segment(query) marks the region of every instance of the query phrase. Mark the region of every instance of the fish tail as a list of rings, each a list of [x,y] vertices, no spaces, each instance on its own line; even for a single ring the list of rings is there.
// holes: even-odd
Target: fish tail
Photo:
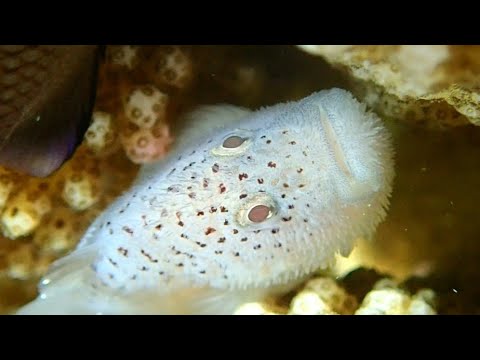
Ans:
[[[16,314],[20,315],[67,314],[95,314],[101,311],[105,302],[106,298],[102,293],[103,289],[95,287],[95,274],[91,267],[95,258],[96,248],[95,244],[83,248],[75,251],[69,255],[53,263],[49,270],[40,283],[39,288],[39,296],[34,300],[20,309]]]
[[[78,294],[70,292],[71,293],[65,293],[60,296],[42,298],[42,296],[37,297],[36,299],[19,309],[15,314],[18,315],[91,315],[95,314],[94,310],[85,302],[79,302]]]

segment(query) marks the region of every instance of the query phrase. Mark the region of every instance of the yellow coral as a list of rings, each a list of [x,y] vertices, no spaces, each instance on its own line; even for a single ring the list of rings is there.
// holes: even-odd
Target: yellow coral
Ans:
[[[152,85],[147,85],[133,88],[127,99],[123,115],[127,121],[122,127],[120,138],[121,143],[127,155],[131,161],[138,164],[151,162],[159,159],[165,155],[172,141],[170,134],[169,126],[166,121],[167,115],[167,110],[169,97]]]
[[[275,315],[278,313],[273,312],[269,307],[267,304],[259,303],[247,303],[242,305],[235,310],[234,315]]]
[[[168,95],[160,91],[152,85],[146,85],[139,88],[135,88],[128,97],[125,107],[125,115],[128,120],[140,128],[150,129],[158,122],[165,122],[168,102]]]
[[[147,73],[149,78],[158,85],[168,85],[180,89],[184,89],[190,85],[193,77],[193,65],[191,60],[187,53],[178,46],[168,46],[155,49],[146,64]]]
[[[140,47],[129,45],[115,45],[113,46],[109,46],[107,50],[107,59],[114,65],[125,67],[130,70],[134,68],[138,65],[139,59],[138,52]]]
[[[95,111],[92,116],[92,122],[87,131],[85,135],[85,145],[90,149],[96,154],[103,154],[101,155],[109,154],[116,149],[113,145],[115,141],[115,133],[113,125],[112,115],[108,113],[97,111]]]
[[[366,296],[360,306],[355,297],[344,290],[337,281],[329,277],[319,277],[311,280],[292,298],[288,310],[278,306],[274,306],[267,302],[243,304],[236,309],[234,315],[258,315],[277,314],[300,315],[376,315],[431,315],[436,314],[433,304],[436,295],[431,289],[424,289],[412,296],[399,288],[391,279],[383,279],[377,282]]]
[[[14,187],[14,182],[12,177],[8,171],[3,169],[4,168],[0,168],[0,211],[2,211],[3,210],[12,191]]]
[[[425,290],[412,297],[406,292],[398,288],[395,283],[388,279],[382,279],[376,283],[373,289],[365,297],[360,307],[355,313],[357,315],[434,315],[436,312],[429,302],[435,294],[430,290]]]
[[[305,286],[304,291],[309,291],[314,293],[334,312],[341,314],[352,314],[358,306],[356,299],[345,291],[334,279],[327,277],[320,277],[310,280]]]
[[[7,204],[1,216],[0,221],[4,235],[9,238],[14,239],[28,235],[36,229],[40,223],[44,215],[50,211],[52,206],[50,196],[48,192],[48,184],[44,182],[32,179],[29,183],[26,184],[24,189],[10,200]]]
[[[13,251],[9,255],[7,259],[8,269],[8,274],[11,278],[23,280],[28,279],[35,270],[34,250],[32,244],[22,244]]]
[[[57,207],[52,212],[45,220],[40,228],[35,233],[33,236],[33,243],[39,248],[42,253],[57,255],[64,253],[74,247],[81,234],[82,224],[81,219],[75,220],[74,212],[70,209],[65,207]]]
[[[63,198],[68,205],[75,210],[82,211],[87,209],[93,205],[99,200],[100,194],[98,183],[97,179],[85,173],[81,174],[73,174],[66,179],[62,194]]]
[[[337,313],[331,310],[331,308],[316,292],[312,291],[304,290],[295,296],[291,303],[290,308],[289,315],[336,315]]]

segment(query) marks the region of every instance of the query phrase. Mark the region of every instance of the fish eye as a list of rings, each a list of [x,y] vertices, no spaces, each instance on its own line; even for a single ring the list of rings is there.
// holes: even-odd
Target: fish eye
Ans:
[[[237,148],[242,145],[245,141],[246,139],[242,137],[233,135],[235,136],[231,136],[224,140],[223,144],[221,145],[225,148]]]
[[[244,153],[252,143],[252,132],[250,131],[238,129],[233,133],[231,133],[224,137],[221,143],[211,150],[212,154],[218,156],[222,156],[233,157],[238,156]]]
[[[247,201],[241,204],[235,218],[237,222],[240,226],[259,226],[264,223],[273,218],[277,213],[277,206],[275,201],[267,194],[261,193],[246,199]]]
[[[249,210],[248,215],[247,215],[249,220],[254,223],[259,223],[264,221],[270,217],[271,217],[272,213],[272,212],[269,206],[263,205],[257,205],[255,206]]]

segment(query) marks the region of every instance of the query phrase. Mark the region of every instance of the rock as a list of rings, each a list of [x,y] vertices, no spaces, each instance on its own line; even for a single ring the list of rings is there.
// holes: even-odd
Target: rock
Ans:
[[[469,124],[480,125],[480,46],[416,45],[382,46],[320,45],[301,45],[300,48],[311,54],[322,57],[335,67],[346,73],[351,79],[352,91],[382,116],[408,122],[421,123],[430,128],[438,129]]]

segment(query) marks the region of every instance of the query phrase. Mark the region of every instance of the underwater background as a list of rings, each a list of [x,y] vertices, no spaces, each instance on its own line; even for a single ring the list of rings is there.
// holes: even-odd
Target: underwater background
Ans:
[[[272,304],[260,304],[239,310],[239,313],[290,313],[337,314],[368,313],[404,314],[412,313],[480,314],[480,290],[477,285],[480,279],[480,231],[478,209],[480,196],[480,46],[217,46],[125,46],[108,46],[100,62],[93,119],[80,145],[59,170],[43,179],[0,167],[0,313],[9,313],[35,297],[37,283],[52,261],[73,249],[93,219],[132,183],[141,164],[157,161],[167,154],[176,136],[186,125],[179,121],[180,115],[198,105],[228,103],[254,109],[286,101],[300,99],[315,91],[337,87],[347,89],[364,102],[384,120],[394,139],[396,176],[388,214],[372,241],[361,240],[348,258],[339,258],[335,268]],[[146,117],[134,114],[137,109],[148,113]],[[140,118],[152,122],[147,125],[138,122]]]

